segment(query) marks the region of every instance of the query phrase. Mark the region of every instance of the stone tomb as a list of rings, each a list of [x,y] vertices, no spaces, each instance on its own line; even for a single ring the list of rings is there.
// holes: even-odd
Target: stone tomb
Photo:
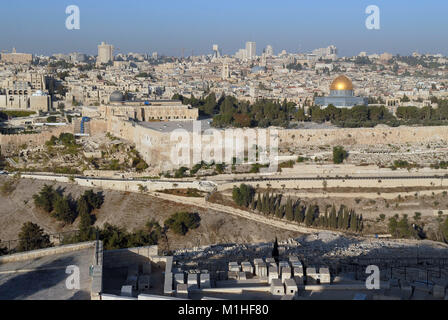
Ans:
[[[271,289],[270,290],[272,295],[284,295],[285,293],[285,289],[283,284],[281,280],[279,279],[272,279],[271,285]]]
[[[198,287],[198,274],[188,274],[187,281],[188,289],[197,289]]]
[[[278,279],[279,277],[279,272],[277,267],[271,265],[269,268],[268,278],[268,282],[271,284],[273,279]]]
[[[286,279],[284,283],[285,283],[286,292],[284,293],[287,295],[291,295],[296,296],[298,292],[298,287],[294,279],[290,278],[291,279]]]
[[[201,275],[200,273],[200,287],[203,288],[210,288],[211,286],[210,278],[210,274],[206,273],[202,273]]]

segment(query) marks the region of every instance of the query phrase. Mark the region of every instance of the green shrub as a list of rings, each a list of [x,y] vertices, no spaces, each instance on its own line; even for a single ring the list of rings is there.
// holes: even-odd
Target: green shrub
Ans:
[[[195,229],[199,227],[200,223],[200,216],[196,213],[181,212],[177,212],[166,219],[164,223],[167,228],[171,230],[175,233],[180,235],[184,235],[191,229]]]

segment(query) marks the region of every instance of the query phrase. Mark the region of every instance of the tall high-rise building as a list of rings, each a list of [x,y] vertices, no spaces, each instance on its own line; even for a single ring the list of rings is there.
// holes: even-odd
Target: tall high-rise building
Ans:
[[[247,59],[252,59],[256,57],[256,43],[254,42],[246,42],[246,45]]]
[[[236,52],[235,57],[238,59],[242,60],[247,58],[247,53],[246,49],[240,49]]]
[[[221,50],[220,50],[218,45],[216,44],[214,44],[213,47],[213,57],[216,58],[220,58],[221,56]]]
[[[274,55],[274,51],[272,46],[271,45],[267,45],[265,49],[265,55],[268,56],[272,56]]]
[[[104,42],[103,42],[99,45],[98,46],[98,54],[97,63],[100,64],[106,64],[112,61],[113,61],[113,53],[114,47],[111,45],[107,44]]]
[[[324,58],[333,59],[337,58],[338,49],[333,45],[328,46],[330,47],[325,48],[321,48],[313,50],[313,52],[311,52],[319,58]]]

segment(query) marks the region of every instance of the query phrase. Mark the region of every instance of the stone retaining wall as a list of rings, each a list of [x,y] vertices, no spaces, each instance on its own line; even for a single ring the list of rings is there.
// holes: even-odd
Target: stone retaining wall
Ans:
[[[0,264],[4,264],[14,262],[23,261],[40,258],[41,257],[59,254],[77,251],[89,248],[95,246],[95,242],[85,242],[83,243],[73,244],[54,247],[44,249],[36,250],[20,253],[10,255],[0,256]]]

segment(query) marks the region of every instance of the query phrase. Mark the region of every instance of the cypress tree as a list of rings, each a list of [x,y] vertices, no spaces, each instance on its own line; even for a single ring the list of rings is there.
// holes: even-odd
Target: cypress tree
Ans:
[[[270,198],[270,206],[269,204],[271,214],[275,214],[276,205],[275,207],[276,201],[276,195],[272,194],[272,196]]]
[[[262,211],[262,203],[260,193],[258,193],[258,195],[256,205],[256,209],[260,214]]]
[[[312,225],[314,221],[314,207],[315,206],[312,205],[308,206],[308,207],[306,211],[305,220],[306,227],[307,225],[308,227]]]
[[[358,226],[357,230],[358,232],[362,232],[363,228],[363,218],[361,213],[358,220]]]
[[[282,205],[280,210],[281,216],[280,218],[283,219],[285,217],[286,209],[285,205]]]
[[[332,209],[330,215],[330,219],[329,224],[330,228],[335,229],[337,228],[337,224],[336,209],[334,205],[333,204]]]
[[[268,199],[269,195],[268,194],[264,194],[263,197],[263,204],[262,206],[263,214],[266,215],[269,213]]]
[[[303,223],[305,220],[305,213],[306,207],[305,205],[301,205],[299,215],[300,223]]]
[[[292,221],[294,219],[294,215],[292,203],[291,199],[288,197],[286,204],[285,213],[286,218],[288,221]]]
[[[354,232],[356,232],[358,227],[358,219],[356,214],[353,210],[351,213],[350,222],[350,230]]]
[[[342,204],[340,208],[339,207],[338,216],[338,220],[337,229],[342,229],[344,221],[344,207]]]
[[[255,198],[252,198],[251,203],[251,209],[254,210],[256,209],[256,202]]]
[[[327,210],[326,208],[324,219],[323,226],[326,228],[330,227],[329,226],[329,219]]]
[[[343,224],[343,228],[344,230],[348,230],[349,229],[350,221],[350,213],[348,209],[344,207]]]
[[[300,205],[297,201],[293,209],[293,211],[294,221],[297,222],[301,222],[300,219]]]

